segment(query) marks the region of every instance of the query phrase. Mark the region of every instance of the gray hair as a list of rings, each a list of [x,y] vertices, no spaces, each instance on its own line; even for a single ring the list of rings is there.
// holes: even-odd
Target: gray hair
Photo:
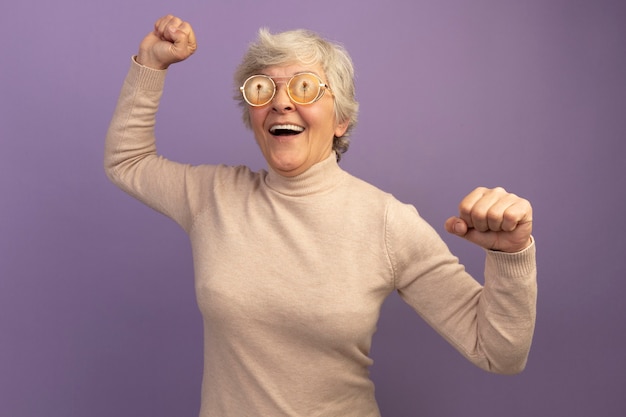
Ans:
[[[351,58],[343,46],[327,41],[314,32],[301,29],[272,34],[266,28],[260,28],[258,35],[258,39],[250,45],[234,75],[236,91],[235,98],[243,109],[243,122],[250,129],[249,109],[240,92],[239,88],[248,77],[261,73],[266,67],[288,65],[296,62],[305,65],[320,65],[326,75],[328,83],[334,95],[335,120],[339,123],[349,121],[347,129],[344,135],[333,139],[333,147],[339,160],[349,147],[349,135],[356,124],[359,105],[355,98],[354,70]]]

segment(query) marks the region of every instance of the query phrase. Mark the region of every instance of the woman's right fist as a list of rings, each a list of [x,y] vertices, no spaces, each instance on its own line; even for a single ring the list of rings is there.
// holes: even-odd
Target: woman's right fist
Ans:
[[[197,45],[193,29],[189,23],[184,21],[177,17],[170,15],[166,15],[156,21],[153,31],[146,36],[141,43],[137,57],[137,62],[142,65],[159,70],[167,69],[171,64],[185,60],[196,51]]]

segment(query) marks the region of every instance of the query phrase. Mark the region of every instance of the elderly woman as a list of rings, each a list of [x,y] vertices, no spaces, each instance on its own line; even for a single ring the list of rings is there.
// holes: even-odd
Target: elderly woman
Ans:
[[[105,164],[109,178],[125,191],[177,222],[189,234],[193,253],[197,299],[204,323],[204,368],[200,416],[318,416],[367,417],[379,415],[372,382],[368,376],[370,346],[383,301],[394,290],[469,361],[486,370],[501,373],[519,373],[525,366],[534,328],[536,291],[535,247],[531,235],[532,215],[530,203],[502,189],[477,188],[461,201],[459,216],[447,220],[446,230],[486,248],[485,286],[470,277],[433,229],[418,214],[414,208],[343,171],[337,163],[348,146],[347,137],[357,118],[351,59],[342,48],[303,30],[272,35],[262,30],[257,41],[249,47],[235,76],[245,124],[249,126],[268,165],[267,171],[251,172],[248,168],[219,165],[189,166],[158,157],[154,136],[155,117],[168,65],[187,59],[197,48],[192,26],[178,18],[167,15],[156,22],[154,30],[145,37],[127,75],[107,137]]]

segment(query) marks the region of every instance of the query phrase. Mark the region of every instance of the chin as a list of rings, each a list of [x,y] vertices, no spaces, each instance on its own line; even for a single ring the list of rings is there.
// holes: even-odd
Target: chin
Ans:
[[[285,175],[292,173],[295,175],[298,173],[303,172],[302,168],[305,163],[306,159],[296,155],[272,155],[268,160],[269,165],[275,170]]]

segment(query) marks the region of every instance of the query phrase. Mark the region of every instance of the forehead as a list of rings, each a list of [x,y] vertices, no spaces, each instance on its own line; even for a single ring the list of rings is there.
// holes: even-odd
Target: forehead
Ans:
[[[305,65],[297,63],[293,64],[270,66],[263,69],[262,74],[267,75],[273,78],[290,77],[298,73],[307,72],[311,72],[319,76],[323,79],[325,78],[325,75],[321,65],[317,64],[313,65]]]

